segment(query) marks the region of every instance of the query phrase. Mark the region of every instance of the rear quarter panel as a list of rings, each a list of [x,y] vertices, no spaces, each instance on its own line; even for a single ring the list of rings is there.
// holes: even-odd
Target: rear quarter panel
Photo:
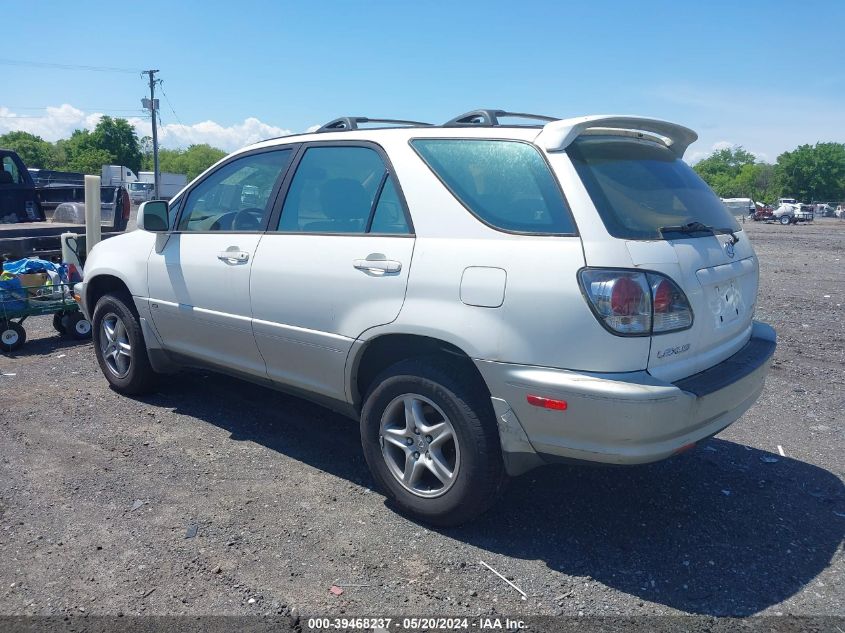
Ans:
[[[617,337],[609,334],[594,317],[581,293],[576,272],[585,265],[580,238],[510,234],[488,227],[473,216],[442,184],[405,141],[386,145],[410,208],[417,236],[405,302],[399,316],[393,323],[368,331],[364,339],[391,332],[411,333],[439,338],[455,345],[475,359],[591,371],[634,371],[645,368],[649,347],[647,339]],[[504,300],[500,307],[478,307],[461,302],[461,280],[468,267],[491,267],[506,270]]]

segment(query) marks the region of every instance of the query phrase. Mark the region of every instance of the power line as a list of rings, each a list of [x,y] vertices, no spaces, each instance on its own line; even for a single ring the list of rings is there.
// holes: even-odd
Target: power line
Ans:
[[[89,111],[130,112],[136,112],[140,110],[137,108],[122,108],[100,107],[76,106],[70,106],[81,111]],[[20,106],[11,105],[7,106],[0,106],[0,108],[4,108],[10,111],[21,110],[37,110],[60,109],[61,106],[52,105],[50,106]]]
[[[0,64],[16,66],[23,66],[69,70],[79,70],[101,72],[127,73],[136,74],[140,70],[133,69],[103,66],[99,66],[81,65],[31,61],[0,58]]]
[[[163,80],[161,80],[159,86],[171,111],[178,122],[182,127],[186,127],[176,112],[171,103],[166,93],[163,88]]]
[[[115,111],[109,112],[102,112],[98,111],[94,114],[101,114],[105,116],[111,116],[115,118],[125,118],[126,116],[125,112],[136,113],[139,117],[147,113],[143,110],[137,110],[125,111],[121,113]],[[10,119],[14,120],[21,119],[45,119],[49,117],[46,115],[0,115],[0,119]]]

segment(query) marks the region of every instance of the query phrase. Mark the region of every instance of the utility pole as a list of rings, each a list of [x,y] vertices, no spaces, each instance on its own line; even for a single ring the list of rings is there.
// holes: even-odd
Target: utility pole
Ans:
[[[154,172],[154,199],[159,199],[159,182],[160,178],[157,133],[157,121],[158,101],[155,97],[154,93],[156,84],[161,81],[156,79],[154,75],[160,71],[156,69],[141,72],[149,76],[150,100],[142,99],[142,105],[151,111]]]

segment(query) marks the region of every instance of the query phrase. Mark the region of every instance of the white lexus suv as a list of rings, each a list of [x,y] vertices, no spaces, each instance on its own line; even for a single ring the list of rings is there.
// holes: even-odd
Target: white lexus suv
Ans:
[[[160,375],[188,366],[205,367],[302,395],[359,420],[364,455],[380,487],[403,510],[434,525],[463,523],[489,507],[506,478],[558,459],[633,465],[668,458],[723,430],[751,406],[761,393],[777,337],[771,327],[753,320],[758,283],[758,262],[749,240],[718,198],[681,158],[697,134],[674,123],[632,116],[591,116],[565,120],[480,109],[441,125],[347,117],[332,122],[313,133],[270,139],[234,153],[208,169],[168,203],[149,201],[139,209],[138,230],[99,243],[88,258],[78,295],[93,325],[95,353],[106,378],[119,393],[136,394],[149,390]]]

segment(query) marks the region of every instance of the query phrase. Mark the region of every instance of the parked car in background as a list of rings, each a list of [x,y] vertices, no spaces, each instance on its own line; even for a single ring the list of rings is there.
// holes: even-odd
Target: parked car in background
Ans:
[[[759,264],[750,240],[719,199],[681,157],[698,135],[686,127],[659,120],[625,116],[592,116],[566,120],[480,109],[438,126],[404,121],[375,121],[393,127],[363,129],[372,120],[349,117],[330,122],[316,132],[268,140],[237,151],[200,176],[172,201],[146,201],[138,212],[138,230],[97,244],[86,263],[84,282],[76,288],[86,314],[92,317],[96,358],[107,381],[118,393],[139,394],[154,388],[157,377],[183,366],[206,366],[239,377],[275,386],[329,406],[358,421],[364,455],[376,481],[400,508],[426,522],[450,526],[472,518],[492,505],[505,479],[549,462],[576,460],[614,464],[650,463],[683,452],[737,420],[759,398],[776,344],[773,328],[754,320]],[[508,117],[530,125],[507,125]]]
[[[80,253],[80,260],[84,260],[85,244],[85,206],[83,201],[71,199],[63,202],[53,201],[50,210],[44,212],[49,216],[46,221],[6,223],[0,225],[0,257],[15,259],[26,257],[38,257],[42,259],[49,259],[60,256],[62,249],[60,235],[66,232],[77,233],[75,250]],[[100,222],[102,239],[106,239],[125,231],[130,214],[130,199],[126,189],[118,186],[105,186],[100,188],[101,208]],[[55,193],[58,189],[51,189],[49,193]]]
[[[757,202],[755,205],[755,209],[752,217],[754,221],[768,221],[773,219],[773,208],[771,205],[767,205]]]
[[[774,210],[772,215],[773,219],[783,225],[796,224],[799,222],[812,222],[815,216],[813,205],[805,205],[800,203],[794,198],[778,198],[778,207]]]
[[[129,193],[132,203],[136,205],[153,199],[153,194],[154,184],[149,182],[139,181],[135,182],[129,183],[128,188]]]
[[[0,257],[20,258],[30,256],[37,256],[48,259],[61,253],[60,235],[64,232],[84,232],[84,200],[84,174],[46,170],[29,170],[17,154],[10,150],[0,150],[0,250]],[[105,185],[100,188],[101,206],[101,223],[104,238],[125,230],[130,212],[130,202],[127,190],[120,185]],[[84,238],[80,238],[80,245],[84,245]]]
[[[814,213],[816,217],[835,217],[835,211],[834,206],[829,203],[817,203],[814,205]]]

